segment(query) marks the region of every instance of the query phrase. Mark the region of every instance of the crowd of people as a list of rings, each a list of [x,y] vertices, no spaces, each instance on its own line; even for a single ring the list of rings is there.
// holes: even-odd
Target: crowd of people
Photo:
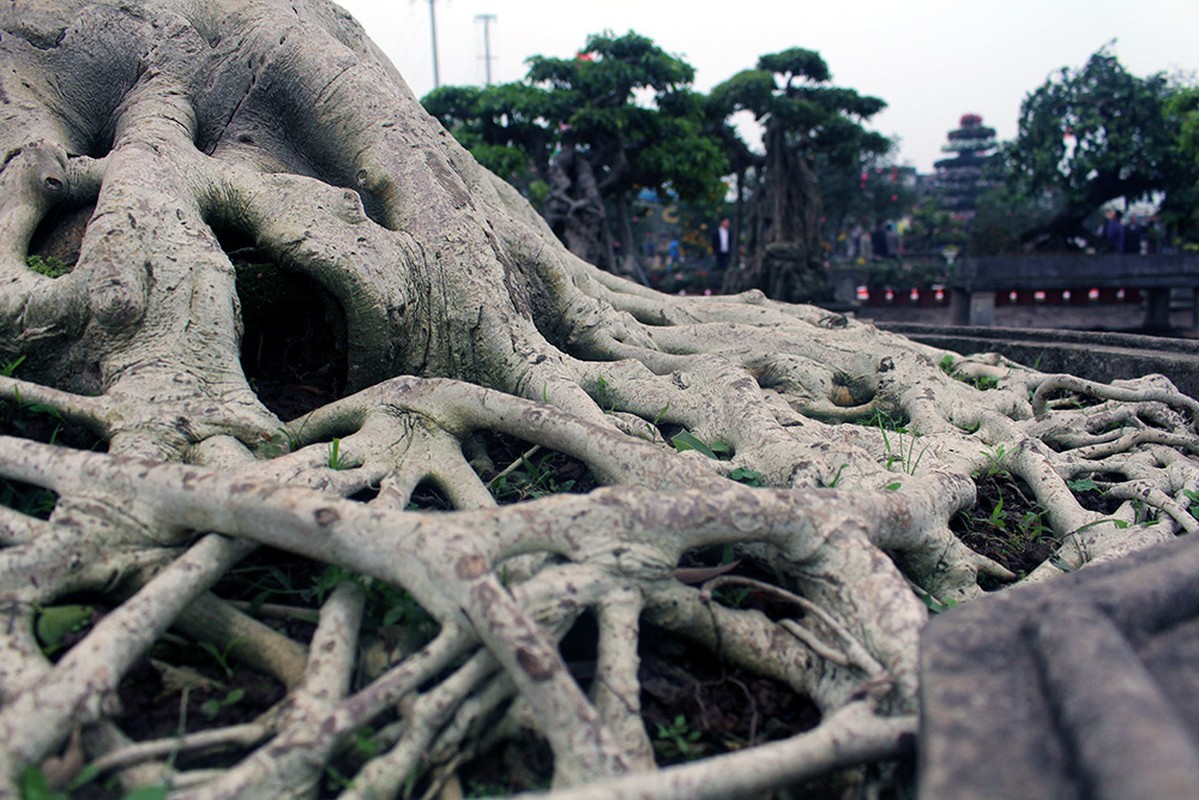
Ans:
[[[1117,209],[1110,209],[1097,233],[1103,241],[1104,249],[1109,253],[1132,254],[1149,254],[1157,251],[1159,240],[1159,234],[1155,220],[1151,218],[1147,224],[1134,214],[1125,222],[1123,212]]]

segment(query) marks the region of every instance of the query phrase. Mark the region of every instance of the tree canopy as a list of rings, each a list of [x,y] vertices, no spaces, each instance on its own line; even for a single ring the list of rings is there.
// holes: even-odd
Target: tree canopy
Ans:
[[[1064,68],[1027,96],[1022,104],[1017,137],[1004,151],[1013,181],[1027,193],[1050,193],[1059,213],[1047,229],[1060,238],[1082,235],[1082,222],[1101,205],[1116,198],[1134,199],[1179,188],[1195,178],[1195,171],[1181,163],[1177,146],[1178,131],[1166,108],[1176,89],[1165,74],[1158,73],[1142,78],[1128,72],[1108,46],[1094,53],[1081,69]]]
[[[619,36],[608,33],[592,35],[575,58],[531,57],[524,82],[484,88],[446,87],[424,97],[425,106],[481,160],[505,177],[518,177],[521,163],[530,164],[549,188],[542,212],[576,253],[612,269],[612,244],[617,241],[623,254],[634,250],[629,220],[631,195],[644,187],[687,199],[717,196],[725,191],[721,180],[730,168],[706,118],[701,96],[689,89],[695,70],[685,61],[664,51],[647,37],[632,32]],[[579,223],[579,209],[590,209],[587,225]]]

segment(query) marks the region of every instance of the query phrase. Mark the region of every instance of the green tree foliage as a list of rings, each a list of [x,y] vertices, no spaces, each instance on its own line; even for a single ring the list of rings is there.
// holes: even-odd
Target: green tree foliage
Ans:
[[[556,141],[556,134],[548,127],[547,118],[555,113],[548,94],[539,88],[516,82],[486,87],[464,86],[446,86],[433,90],[421,100],[427,111],[438,119],[487,168],[529,193],[530,182],[541,178],[543,185],[549,158]]]
[[[825,240],[833,240],[842,232],[852,229],[856,222],[868,227],[881,220],[896,220],[910,214],[916,201],[913,170],[896,166],[893,149],[882,154],[863,150],[857,157],[834,161],[817,156],[815,170],[823,211]],[[912,180],[908,181],[905,176],[912,172]]]
[[[1162,207],[1162,218],[1172,229],[1193,240],[1199,237],[1199,87],[1185,86],[1176,88],[1166,102],[1165,112],[1168,126],[1177,132],[1173,153],[1177,166],[1171,173],[1166,199]]]
[[[649,38],[631,32],[620,36],[592,34],[576,58],[531,57],[524,82],[487,88],[451,87],[426,95],[425,107],[454,133],[482,162],[505,178],[517,177],[524,168],[546,184],[543,213],[573,251],[593,262],[612,269],[612,242],[619,242],[621,253],[635,253],[630,222],[631,197],[642,188],[652,188],[684,199],[709,198],[723,194],[722,178],[730,169],[712,125],[706,119],[702,97],[689,89],[695,70],[683,60],[664,51]]]
[[[1121,197],[1133,199],[1170,188],[1177,176],[1171,173],[1179,167],[1176,129],[1171,126],[1165,106],[1173,91],[1166,76],[1160,73],[1141,78],[1128,73],[1106,46],[1093,54],[1082,69],[1063,68],[1023,100],[1017,137],[1006,151],[1015,184],[1026,193],[1051,193],[1060,210],[1050,224],[1031,232],[1057,239],[1083,235],[1083,221],[1105,202]]]
[[[1183,87],[1173,93],[1167,103],[1167,113],[1177,125],[1178,135],[1176,146],[1179,156],[1189,160],[1194,166],[1199,166],[1199,87]]]
[[[820,174],[856,182],[864,160],[887,152],[892,144],[887,138],[866,129],[863,124],[886,106],[882,100],[831,85],[831,71],[816,51],[793,48],[761,57],[755,69],[743,71],[713,89],[709,106],[725,118],[737,111],[748,110],[763,127],[765,154],[758,164],[758,191],[749,233],[751,256],[747,270],[731,273],[725,287],[736,289],[760,288],[773,298],[792,301],[812,300],[823,291]]]

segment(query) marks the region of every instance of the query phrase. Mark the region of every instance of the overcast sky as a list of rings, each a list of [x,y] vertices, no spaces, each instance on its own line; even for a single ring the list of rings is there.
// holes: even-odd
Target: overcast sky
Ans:
[[[492,82],[520,80],[526,71],[525,58],[534,54],[566,58],[582,47],[588,34],[611,30],[619,35],[633,29],[696,67],[695,88],[702,91],[755,64],[757,56],[797,46],[819,51],[829,65],[835,84],[884,99],[890,107],[875,117],[873,127],[900,140],[900,161],[930,172],[947,134],[964,112],[978,113],[1004,140],[1014,137],[1022,99],[1063,66],[1081,67],[1093,51],[1114,39],[1114,51],[1127,69],[1140,77],[1159,71],[1185,74],[1194,82],[1199,71],[1199,0],[860,0],[809,2],[798,0],[740,0],[720,3],[670,0],[435,0],[441,85],[482,84],[486,76],[483,15],[495,15],[489,26]],[[419,97],[433,88],[429,0],[339,0],[391,58]]]

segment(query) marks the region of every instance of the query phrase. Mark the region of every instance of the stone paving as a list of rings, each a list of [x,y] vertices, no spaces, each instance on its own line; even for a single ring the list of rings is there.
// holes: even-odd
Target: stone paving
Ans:
[[[1095,565],[1047,583],[1014,588],[938,615],[927,626],[922,640],[919,796],[922,800],[1062,798],[1182,798],[1199,796],[1199,540],[1179,539],[1110,563]]]

